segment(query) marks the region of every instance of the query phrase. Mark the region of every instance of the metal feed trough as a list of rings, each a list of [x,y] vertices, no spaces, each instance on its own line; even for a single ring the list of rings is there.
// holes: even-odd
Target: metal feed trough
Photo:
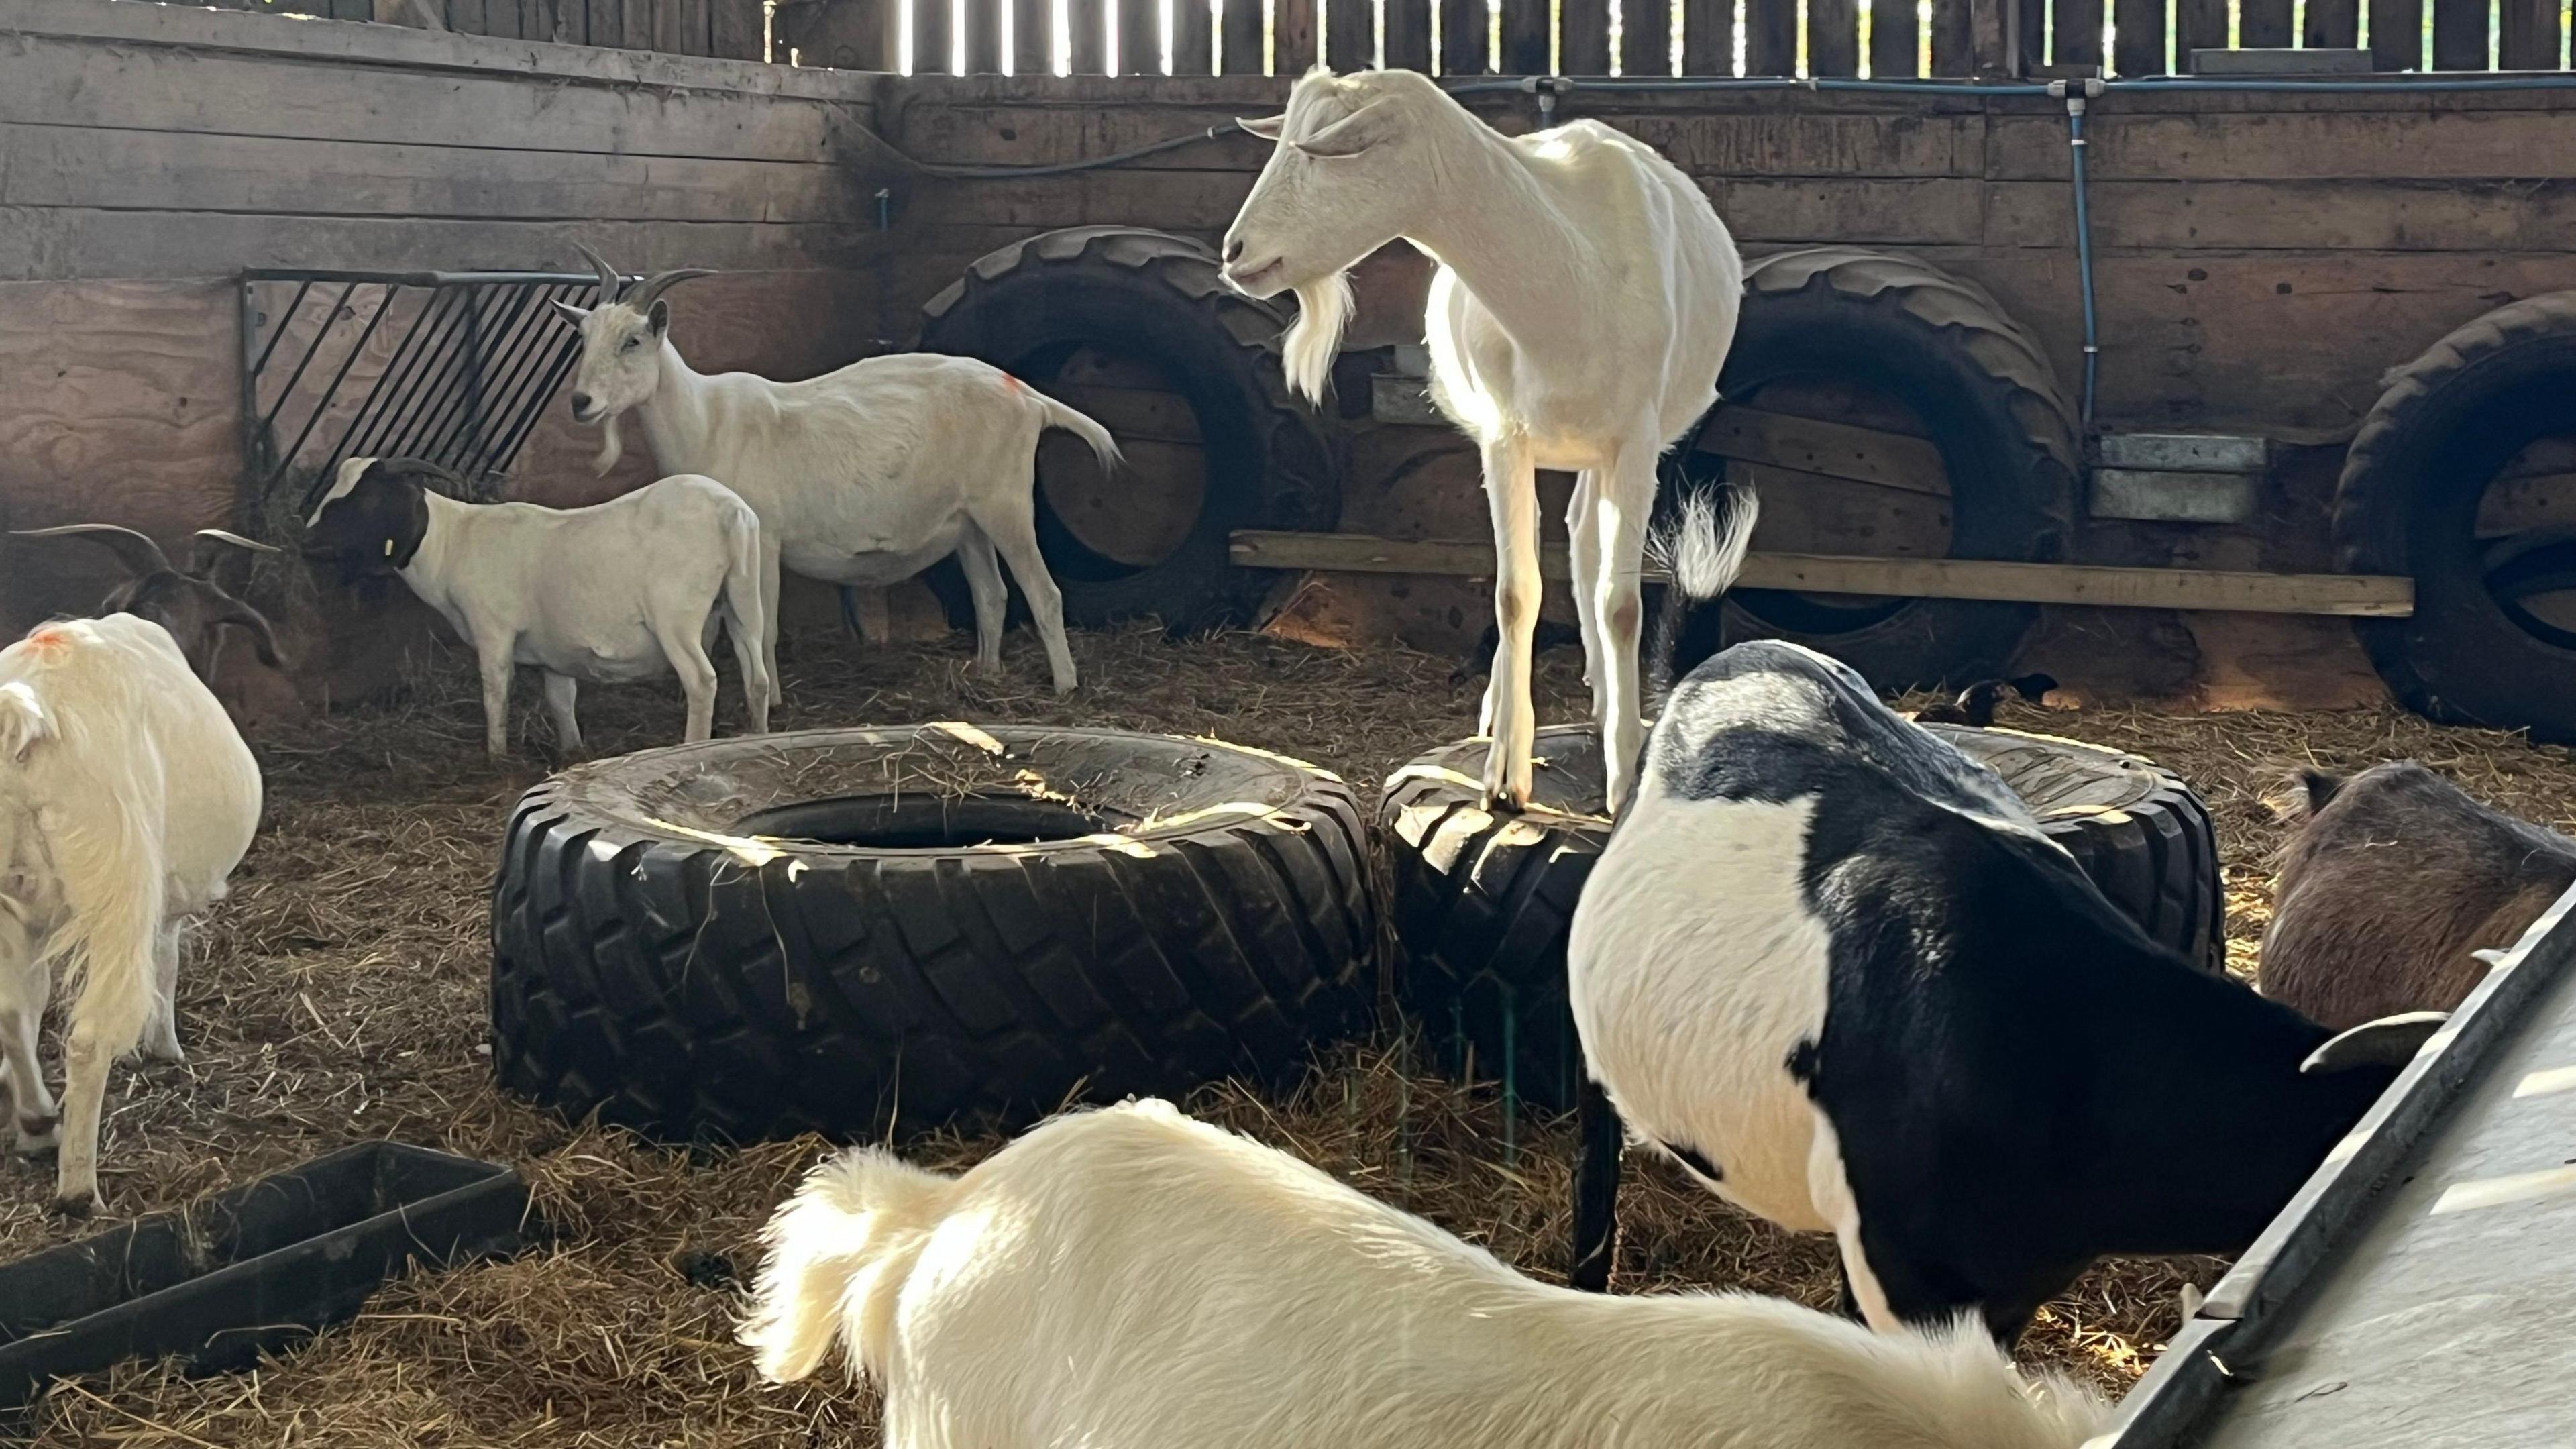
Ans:
[[[2576,887],[2537,921],[2218,1285],[2123,1404],[2121,1427],[2090,1449],[2429,1449],[2471,1445],[2532,1449],[2576,1444],[2576,968]]]

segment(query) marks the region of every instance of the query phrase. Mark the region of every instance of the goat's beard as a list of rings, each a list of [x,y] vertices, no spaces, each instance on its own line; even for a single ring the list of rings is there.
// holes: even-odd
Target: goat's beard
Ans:
[[[1293,288],[1299,302],[1299,315],[1286,334],[1284,345],[1284,369],[1291,389],[1320,407],[1330,380],[1331,367],[1355,307],[1354,296],[1347,270]]]
[[[622,444],[619,426],[621,414],[612,413],[602,423],[603,441],[602,446],[593,463],[595,476],[603,476],[616,466],[622,456]]]

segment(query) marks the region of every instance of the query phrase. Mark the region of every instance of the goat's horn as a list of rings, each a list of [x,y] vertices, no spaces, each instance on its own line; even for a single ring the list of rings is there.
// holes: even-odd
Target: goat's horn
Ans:
[[[229,550],[274,554],[282,552],[278,547],[253,540],[226,530],[212,528],[197,530],[193,536],[190,573],[201,578],[206,577]]]
[[[598,303],[603,304],[617,300],[624,283],[616,269],[597,251],[583,243],[574,242],[575,249],[594,266],[598,275],[599,294]]]
[[[132,529],[106,523],[85,523],[29,530],[12,530],[16,537],[72,536],[85,538],[110,550],[134,577],[141,577],[159,571],[168,571],[171,567],[161,548],[149,537]]]
[[[716,274],[713,269],[685,268],[656,274],[638,284],[631,295],[623,300],[640,312],[646,310],[669,287],[683,281]]]

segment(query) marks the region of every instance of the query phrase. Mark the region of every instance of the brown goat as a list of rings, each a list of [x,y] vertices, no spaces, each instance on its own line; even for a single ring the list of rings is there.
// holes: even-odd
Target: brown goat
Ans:
[[[2339,1031],[2388,1014],[2456,1008],[2491,968],[2476,952],[2507,949],[2576,879],[2576,840],[2495,811],[2420,764],[2404,761],[2377,765],[2347,780],[2317,771],[2302,772],[2307,816],[2284,853],[2276,885],[2274,916],[2261,947],[2259,982],[2263,993]]]
[[[119,559],[131,577],[100,602],[98,614],[128,613],[160,624],[173,636],[195,675],[212,685],[224,628],[239,628],[249,633],[260,662],[276,669],[281,661],[273,630],[265,615],[212,580],[215,567],[232,549],[276,554],[278,549],[220,529],[197,530],[188,570],[176,569],[153,539],[137,531],[112,524],[92,523],[13,531],[14,537],[79,537],[105,547]]]

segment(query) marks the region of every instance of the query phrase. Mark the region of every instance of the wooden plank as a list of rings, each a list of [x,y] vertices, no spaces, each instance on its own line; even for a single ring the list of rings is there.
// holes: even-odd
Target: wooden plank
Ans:
[[[1114,0],[1117,73],[1123,76],[1163,75],[1159,8],[1155,0]]]
[[[500,38],[513,39],[520,38],[519,0],[485,0],[480,12],[479,23],[471,32]],[[455,25],[451,14],[451,28],[461,30],[467,27]]]
[[[1745,74],[1755,76],[1785,76],[1795,74],[1797,59],[1798,0],[1745,0]]]
[[[2246,48],[2286,47],[2293,43],[2293,0],[2240,0],[2237,45]]]
[[[1946,496],[1893,489],[1759,463],[1732,463],[1728,471],[1756,487],[1764,506],[1753,542],[1755,549],[1775,555],[1939,559],[1950,553],[1952,527],[1951,502]]]
[[[649,29],[645,32],[651,36],[651,49],[662,54],[685,54],[682,7],[680,0],[651,0]]]
[[[1315,0],[1274,0],[1272,11],[1272,74],[1284,77],[1300,76],[1313,66],[1318,54],[1318,38],[1316,27]]]
[[[2114,42],[2113,71],[2120,77],[2145,77],[2170,73],[2165,0],[2115,0],[2114,15],[2117,30]]]
[[[2499,66],[2507,71],[2547,71],[2560,69],[2561,33],[2559,0],[2500,0]]]
[[[1559,68],[1551,59],[1549,39],[1549,0],[1501,0],[1499,73],[1506,75],[1546,75]],[[1602,32],[1601,61],[1598,69],[1578,70],[1568,60],[1562,68],[1568,74],[1607,74],[1606,13],[1607,0],[1579,0],[1584,12],[1594,17]],[[1567,23],[1571,27],[1578,0],[1565,0]]]
[[[1909,0],[1872,0],[1869,51],[1872,78],[1911,78],[1922,71],[1922,28],[1916,6]]]
[[[2033,75],[2046,63],[2048,0],[2019,0],[2016,10],[2016,24],[2015,37],[2019,55],[2019,66],[2015,74],[2021,76]]]
[[[1475,76],[1490,73],[1490,27],[1488,11],[1482,0],[1440,0],[1440,73],[1447,76]]]
[[[488,35],[484,13],[485,0],[444,0],[444,4],[431,0],[429,6],[433,13],[443,14],[448,30],[463,35]],[[397,23],[418,24],[416,18]]]
[[[2414,580],[2397,576],[2289,574],[1941,559],[1916,559],[1757,553],[1749,555],[1737,587],[1918,598],[1953,598],[2117,608],[2147,608],[2358,617],[2405,617],[2413,613]],[[1486,541],[1397,540],[1354,534],[1241,530],[1230,535],[1230,554],[1236,565],[1328,571],[1490,577],[1495,566],[1492,545]],[[1570,577],[1564,545],[1544,546],[1541,571],[1552,580]]]
[[[2060,65],[2101,65],[2103,60],[2104,0],[2056,0],[2051,36],[2053,62]]]
[[[949,0],[891,0],[897,4],[909,4],[913,27],[912,72],[919,75],[948,75],[957,73],[958,65],[953,10]],[[673,0],[656,0],[667,6]]]
[[[2301,45],[2311,49],[2351,49],[2359,46],[2359,0],[2306,0]]]
[[[766,59],[763,0],[710,0],[712,40],[711,53],[718,57],[758,61]],[[567,4],[577,4],[580,0],[567,0]],[[999,0],[984,0],[985,4]]]
[[[957,39],[957,49],[965,74],[999,74],[1002,70],[1002,11],[1009,0],[965,0],[962,10],[962,27]],[[724,5],[727,0],[708,0],[711,5]]]
[[[2088,168],[2093,182],[2155,179],[2199,184],[2246,180],[2297,182],[2346,179],[2396,184],[2436,180],[2513,181],[2533,175],[2534,157],[2564,154],[2576,143],[2576,111],[2427,110],[2413,113],[2123,114],[2119,126],[2088,127]],[[1991,135],[1993,168],[1997,178],[2063,181],[2067,173],[2065,126],[2061,117],[1997,117]]]
[[[1432,0],[1385,0],[1383,18],[1384,64],[1389,68],[1408,69],[1430,73],[1433,69],[1432,42]]]
[[[1858,13],[1854,0],[1807,0],[1806,50],[1808,75],[1827,77],[1857,76],[1859,67]]]
[[[1173,75],[1202,76],[1214,73],[1214,19],[1209,0],[1173,0],[1172,21],[1172,71]]]
[[[1106,0],[1066,0],[1071,74],[1076,75],[1104,75],[1109,73],[1107,36],[1108,17]]]
[[[594,46],[623,47],[622,7],[617,0],[585,0],[586,43]]]
[[[2474,71],[2488,68],[2488,0],[2433,0],[2432,66],[2435,71]]]
[[[1672,0],[1618,0],[1621,19],[1620,63],[1621,73],[1628,76],[1668,76],[1673,73],[1671,48]],[[1824,0],[1848,8],[1853,0]]]
[[[1325,41],[1327,63],[1338,73],[1371,67],[1375,61],[1375,9],[1373,0],[1324,0],[1326,32]]]
[[[1264,74],[1265,36],[1262,0],[1222,0],[1223,10],[1219,28],[1221,45],[1220,73],[1229,76]]]
[[[1819,419],[1766,411],[1737,403],[1717,408],[1692,443],[1695,451],[1932,496],[1947,496],[1950,491],[1943,460],[1937,446],[1925,439]]]
[[[2424,46],[2423,25],[2425,0],[2369,0],[2369,44],[2376,69],[2390,72],[2420,69],[2423,63]]]
[[[655,50],[656,0],[621,0],[623,47],[636,51]],[[896,0],[859,0],[859,3],[892,4]],[[893,69],[890,49],[885,69]]]
[[[2229,0],[2175,0],[2174,20],[2175,34],[2175,59],[2178,72],[2188,70],[2188,53],[2195,49],[2226,49],[2229,45]]]
[[[1012,69],[1015,76],[1052,75],[1057,51],[1053,0],[1012,0]]]
[[[1950,78],[1966,77],[1972,74],[1974,63],[1974,32],[1971,0],[1932,0],[1930,39],[1931,76]]]

